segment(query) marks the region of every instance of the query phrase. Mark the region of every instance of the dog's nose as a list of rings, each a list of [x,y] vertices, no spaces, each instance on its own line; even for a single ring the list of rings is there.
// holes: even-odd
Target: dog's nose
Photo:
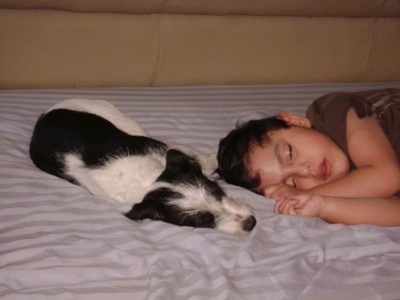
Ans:
[[[244,219],[243,226],[243,230],[250,232],[255,226],[256,224],[256,220],[254,216],[252,216],[248,217],[245,221]]]

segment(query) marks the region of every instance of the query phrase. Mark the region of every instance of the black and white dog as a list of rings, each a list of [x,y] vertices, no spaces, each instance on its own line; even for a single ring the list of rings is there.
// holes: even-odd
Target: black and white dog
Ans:
[[[207,177],[212,169],[208,166],[204,169],[200,163],[207,165],[206,160],[198,160],[176,149],[170,148],[163,142],[150,138],[147,134],[137,123],[125,116],[111,104],[103,100],[69,99],[55,105],[46,111],[36,123],[30,145],[30,156],[35,165],[42,170],[84,187],[94,195],[110,197],[115,200],[133,205],[130,211],[125,215],[132,220],[153,219],[184,226],[214,228],[233,234],[240,235],[250,232],[256,224],[256,219],[247,205],[238,202],[227,196],[219,184]]]

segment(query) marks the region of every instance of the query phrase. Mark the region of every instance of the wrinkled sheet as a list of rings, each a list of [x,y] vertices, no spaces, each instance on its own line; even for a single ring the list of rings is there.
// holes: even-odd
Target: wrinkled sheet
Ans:
[[[162,88],[75,89],[0,91],[0,299],[166,299],[367,299],[400,299],[400,227],[386,228],[368,225],[350,226],[328,224],[319,219],[277,215],[273,213],[273,200],[267,199],[240,188],[221,182],[228,194],[253,206],[258,222],[256,228],[248,236],[236,237],[216,230],[181,227],[154,221],[133,222],[122,215],[129,207],[111,200],[92,196],[84,189],[38,170],[29,159],[28,146],[35,121],[44,110],[58,101],[76,97],[108,100],[130,117],[136,120],[153,136],[196,155],[216,153],[219,139],[235,126],[235,121],[274,114],[282,110],[303,114],[311,101],[325,93],[333,91],[353,91],[385,87],[400,87],[400,83],[394,84],[336,84],[314,85],[234,86]]]

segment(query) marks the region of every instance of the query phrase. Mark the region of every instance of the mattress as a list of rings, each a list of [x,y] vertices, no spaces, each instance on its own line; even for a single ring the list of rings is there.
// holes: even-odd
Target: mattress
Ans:
[[[283,110],[303,115],[308,105],[320,95],[334,91],[356,91],[386,87],[400,87],[400,83],[377,84],[339,84],[305,85],[172,87],[165,88],[64,89],[0,91],[0,299],[183,299],[400,299],[400,227],[387,228],[369,225],[347,226],[339,224],[328,224],[320,219],[273,214],[274,201],[220,181],[227,193],[239,201],[247,202],[254,209],[258,223],[249,235],[238,237],[212,229],[180,227],[157,221],[134,222],[120,214],[130,207],[109,199],[92,196],[84,189],[38,170],[29,159],[28,148],[34,124],[40,114],[50,106],[62,100],[75,97],[108,100],[137,122],[153,137],[174,145],[185,151],[197,155],[216,153],[219,140],[240,121],[265,115],[271,115]]]

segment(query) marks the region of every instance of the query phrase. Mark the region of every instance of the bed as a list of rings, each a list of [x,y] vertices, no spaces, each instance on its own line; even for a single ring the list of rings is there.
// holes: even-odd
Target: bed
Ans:
[[[306,218],[273,214],[273,201],[237,187],[221,182],[229,195],[250,205],[255,210],[257,225],[249,235],[237,237],[212,229],[180,227],[157,221],[134,222],[121,215],[127,206],[109,199],[92,196],[84,189],[38,170],[30,160],[28,150],[32,129],[37,118],[48,107],[61,100],[75,97],[108,100],[140,124],[154,137],[177,146],[194,155],[212,154],[216,152],[219,140],[240,120],[273,114],[281,110],[302,114],[313,99],[325,93],[335,91],[355,91],[385,87],[400,87],[400,83],[298,84],[274,85],[103,88],[12,90],[0,90],[0,298],[5,300],[24,299],[169,299],[177,300],[204,299],[400,299],[400,227],[387,228],[369,225],[347,226],[327,223],[317,218]]]

